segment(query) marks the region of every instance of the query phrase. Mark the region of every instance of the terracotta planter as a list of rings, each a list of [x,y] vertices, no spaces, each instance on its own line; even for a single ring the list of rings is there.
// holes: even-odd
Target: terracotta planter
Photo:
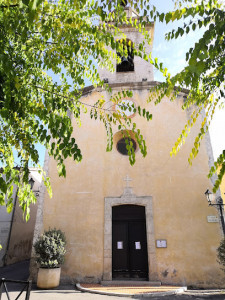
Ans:
[[[37,283],[37,287],[43,289],[48,289],[58,287],[60,282],[60,278],[61,268],[54,268],[50,269],[44,268],[39,268],[38,272]]]

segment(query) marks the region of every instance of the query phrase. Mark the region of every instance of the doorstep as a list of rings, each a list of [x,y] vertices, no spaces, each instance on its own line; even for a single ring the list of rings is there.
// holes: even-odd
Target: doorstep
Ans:
[[[161,286],[161,282],[159,281],[137,281],[131,280],[127,281],[121,280],[114,280],[112,281],[101,281],[101,285],[104,286]]]
[[[151,286],[141,285],[141,282],[139,282],[139,285],[133,285],[129,283],[132,283],[128,281],[126,285],[114,285],[114,280],[112,285],[103,286],[102,284],[90,284],[80,283],[76,284],[77,289],[81,291],[86,292],[105,295],[118,296],[130,297],[135,296],[145,297],[154,296],[159,296],[174,295],[176,294],[185,292],[187,289],[187,287],[173,286],[165,285],[155,286]]]

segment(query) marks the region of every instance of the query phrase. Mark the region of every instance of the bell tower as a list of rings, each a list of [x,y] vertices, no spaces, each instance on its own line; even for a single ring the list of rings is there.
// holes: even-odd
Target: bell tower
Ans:
[[[99,68],[100,77],[110,84],[115,83],[133,82],[152,81],[154,80],[153,70],[153,66],[139,57],[134,55],[132,48],[137,46],[144,41],[144,36],[137,28],[133,28],[130,24],[123,24],[121,27],[121,31],[126,35],[126,39],[122,42],[130,46],[127,49],[127,57],[121,55],[121,63],[117,64],[115,60],[114,64],[115,72],[113,73],[109,72],[108,70]],[[152,50],[153,41],[154,37],[154,22],[152,22],[147,24],[145,28],[148,32],[151,38],[151,44],[145,43],[145,50],[148,55]],[[126,13],[127,18],[139,19],[137,12],[130,7],[126,7],[126,2],[127,1],[123,0],[122,4]],[[115,39],[119,39],[121,36],[116,36]],[[122,35],[121,39],[123,39]]]

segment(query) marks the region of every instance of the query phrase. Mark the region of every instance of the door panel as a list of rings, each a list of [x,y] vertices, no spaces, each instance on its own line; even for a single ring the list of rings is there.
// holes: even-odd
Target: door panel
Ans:
[[[129,268],[128,253],[129,253],[128,246],[128,224],[125,222],[115,222],[114,221],[112,231],[113,229],[113,243],[112,247],[113,251],[113,258],[112,256],[113,262],[113,271],[116,272],[128,272]]]
[[[132,205],[126,205],[117,208],[113,212],[112,235],[112,268],[113,278],[120,279],[130,279],[128,278],[147,279],[148,277],[148,262],[147,247],[146,230],[145,213],[144,208]]]
[[[145,222],[141,221],[139,222],[129,222],[129,242],[130,246],[129,247],[130,251],[129,255],[130,259],[130,268],[131,276],[134,277],[141,277],[139,278],[147,277],[148,269],[147,248],[146,233]]]

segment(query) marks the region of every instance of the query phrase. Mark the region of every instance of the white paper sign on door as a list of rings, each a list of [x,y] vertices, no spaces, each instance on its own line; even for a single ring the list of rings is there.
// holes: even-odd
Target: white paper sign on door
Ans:
[[[117,249],[123,249],[123,241],[117,241]]]
[[[135,248],[136,250],[140,250],[141,249],[141,245],[140,241],[136,241],[138,242],[135,242]]]

